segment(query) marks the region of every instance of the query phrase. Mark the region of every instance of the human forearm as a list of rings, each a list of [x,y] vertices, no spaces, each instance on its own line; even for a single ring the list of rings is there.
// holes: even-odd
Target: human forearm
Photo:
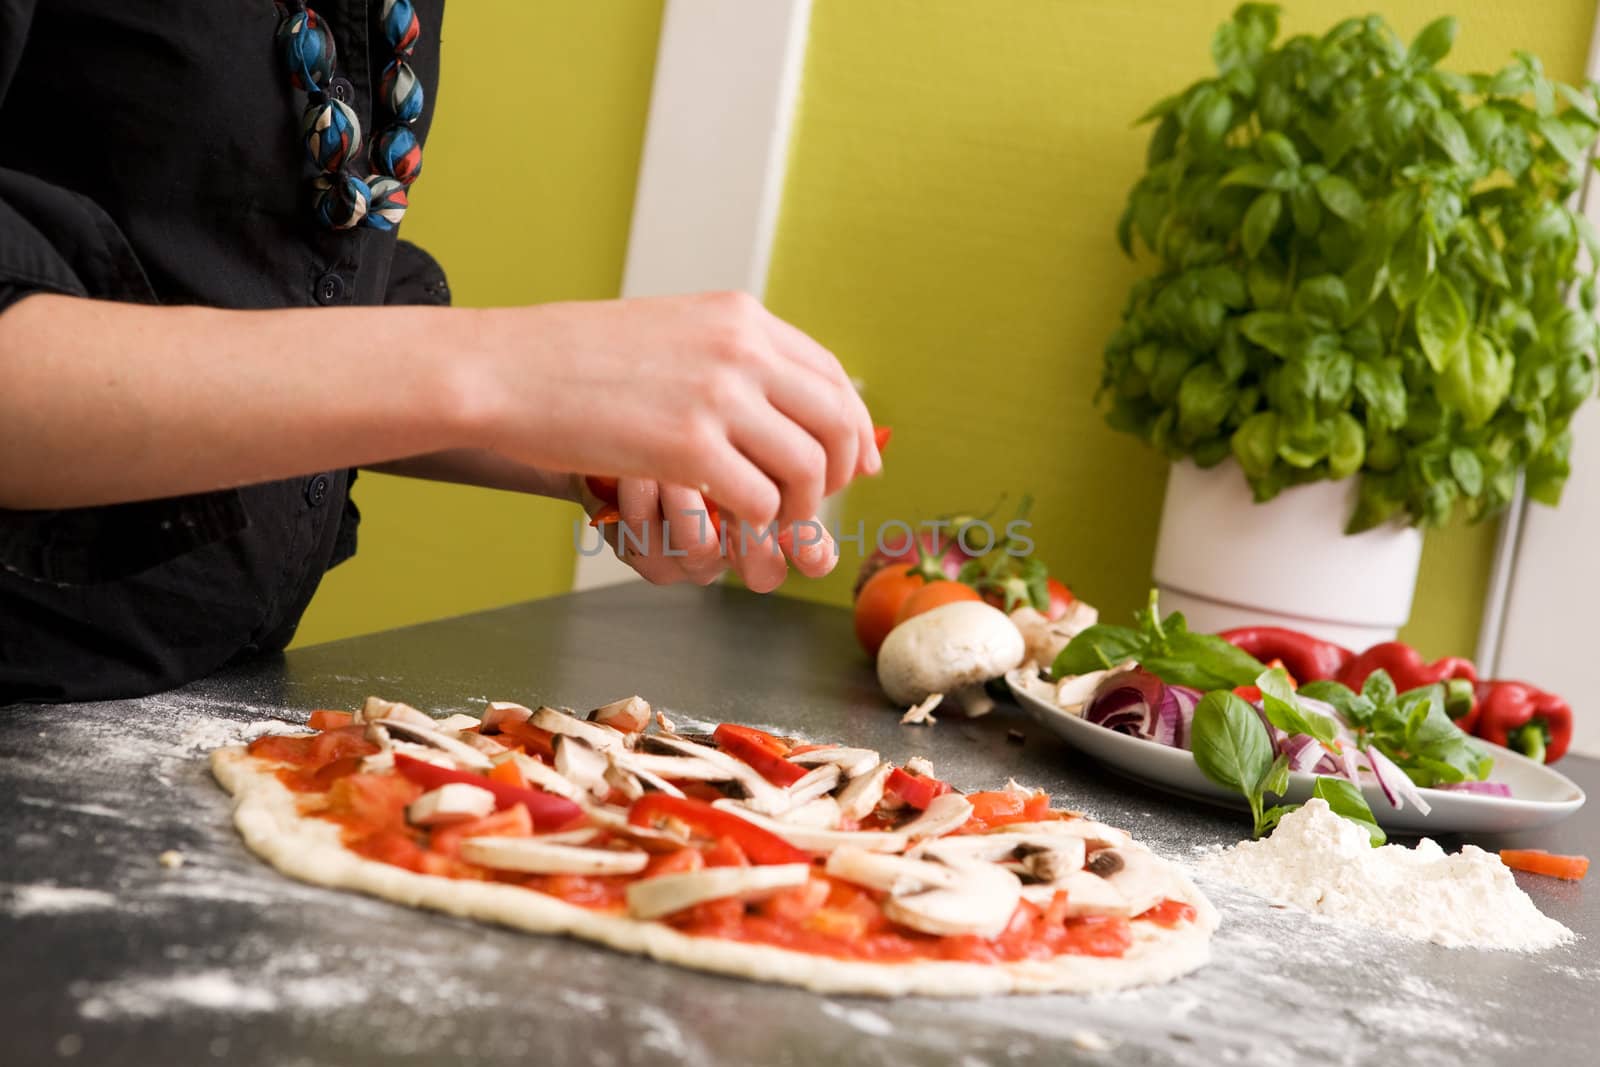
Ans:
[[[474,449],[455,449],[370,465],[372,469],[384,473],[538,495],[570,501],[576,499],[572,475],[522,464],[486,450]]]
[[[427,308],[302,309],[240,312],[187,307],[157,308],[38,294],[0,313],[0,506],[23,509],[77,507],[197,492],[474,445],[472,390],[449,361],[451,336],[470,333],[469,312]]]

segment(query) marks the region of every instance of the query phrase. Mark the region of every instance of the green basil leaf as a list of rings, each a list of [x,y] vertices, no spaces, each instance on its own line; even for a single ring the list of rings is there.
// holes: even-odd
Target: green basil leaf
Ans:
[[[1352,476],[1360,470],[1366,458],[1366,434],[1360,422],[1348,412],[1341,411],[1334,417],[1332,439],[1328,453],[1329,475],[1336,480]]]
[[[1272,832],[1285,816],[1299,809],[1300,805],[1296,804],[1276,805],[1264,811],[1257,817],[1253,833],[1254,837],[1258,838]]]
[[[1476,161],[1471,142],[1464,128],[1455,116],[1442,108],[1436,108],[1427,115],[1424,125],[1428,138],[1436,144],[1458,165],[1468,167],[1475,165]]]
[[[1373,704],[1375,708],[1387,708],[1393,705],[1397,697],[1397,687],[1386,670],[1381,669],[1371,672],[1364,683],[1361,695]]]
[[[1377,824],[1370,807],[1361,791],[1347,779],[1319,776],[1314,786],[1313,795],[1324,800],[1334,813],[1355,823],[1367,831],[1373,847],[1382,846],[1386,841],[1386,834]]]
[[[1457,34],[1458,26],[1456,18],[1452,16],[1444,16],[1431,22],[1419,33],[1410,46],[1408,56],[1413,62],[1427,66],[1432,66],[1449,53]]]
[[[1388,262],[1388,273],[1390,294],[1401,308],[1410,307],[1423,294],[1433,273],[1435,262],[1435,251],[1427,235],[1420,226],[1414,226],[1397,244]]]
[[[1297,692],[1299,696],[1322,701],[1334,707],[1347,726],[1360,729],[1368,725],[1373,717],[1374,705],[1370,700],[1332,679],[1320,679],[1303,684]]]
[[[1240,321],[1240,328],[1244,335],[1254,343],[1283,358],[1289,358],[1301,354],[1309,343],[1312,334],[1308,325],[1296,315],[1271,311],[1257,311],[1244,316]]]
[[[1470,496],[1476,496],[1482,491],[1484,479],[1482,465],[1477,456],[1469,448],[1457,447],[1450,454],[1450,469],[1464,493]]]
[[[1267,191],[1258,195],[1245,215],[1242,232],[1243,247],[1251,258],[1257,257],[1269,239],[1278,222],[1282,209],[1282,196],[1279,192]]]
[[[1436,386],[1439,399],[1460,413],[1464,424],[1469,429],[1475,429],[1486,424],[1509,395],[1515,368],[1514,357],[1502,351],[1484,333],[1474,332],[1466,340],[1461,355],[1442,369]]]
[[[1316,192],[1329,211],[1348,222],[1358,222],[1365,213],[1366,206],[1364,199],[1355,185],[1347,179],[1338,175],[1328,175],[1316,181],[1315,186]]]
[[[1264,668],[1259,660],[1221,637],[1211,634],[1187,632],[1186,628],[1183,632],[1169,633],[1167,651],[1171,656],[1186,659],[1208,674],[1215,681],[1199,688],[1230,688],[1249,684]],[[1168,631],[1173,630],[1169,620]]]
[[[1191,726],[1191,748],[1200,770],[1218,784],[1252,798],[1258,807],[1263,785],[1271,772],[1273,757],[1270,736],[1254,708],[1231,692],[1220,690],[1206,694],[1196,707]]]
[[[1266,411],[1254,414],[1247,418],[1232,435],[1231,442],[1232,452],[1247,476],[1254,479],[1265,477],[1276,463],[1279,417],[1275,412]]]
[[[1114,667],[1129,660],[1137,660],[1143,657],[1147,644],[1145,636],[1138,631],[1127,627],[1097,624],[1076,635],[1055,659],[1051,669],[1052,675],[1057,678],[1074,676]]]
[[[1436,373],[1443,373],[1461,357],[1470,324],[1464,307],[1454,287],[1447,278],[1440,276],[1434,278],[1421,297],[1416,314],[1416,328],[1419,342],[1428,361]]]
[[[1337,724],[1326,715],[1301,707],[1286,670],[1280,667],[1264,671],[1253,682],[1262,692],[1263,711],[1274,725],[1291,736],[1302,734],[1308,735],[1325,744],[1333,744],[1338,738]]]

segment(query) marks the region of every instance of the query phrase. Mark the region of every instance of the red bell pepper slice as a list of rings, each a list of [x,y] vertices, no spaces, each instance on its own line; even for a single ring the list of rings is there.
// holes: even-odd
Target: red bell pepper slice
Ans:
[[[486,789],[495,795],[498,810],[520,804],[526,808],[537,829],[546,831],[562,829],[583,815],[582,809],[572,801],[534,788],[520,788],[494,780],[482,774],[438,766],[402,753],[395,753],[394,760],[396,773],[429,790],[451,783],[464,783]]]
[[[810,855],[776,835],[727,811],[715,808],[703,801],[687,797],[674,797],[664,793],[649,793],[635,801],[629,812],[628,820],[632,825],[652,828],[662,822],[675,821],[687,827],[691,833],[713,843],[722,838],[730,838],[754,864],[762,865],[811,862]]]
[[[761,730],[746,726],[724,723],[716,727],[712,736],[720,749],[749,765],[771,783],[781,787],[789,786],[808,773],[807,769],[786,759],[788,746],[778,738]]]
[[[895,794],[908,805],[919,810],[924,810],[939,796],[952,791],[952,787],[947,783],[935,778],[921,775],[914,775],[901,768],[895,768],[889,776],[885,784],[886,791]]]
[[[880,452],[887,446],[892,435],[892,428],[884,426],[874,426],[874,438],[875,444]]]
[[[1569,880],[1580,880],[1584,878],[1590,865],[1589,858],[1579,855],[1561,855],[1535,849],[1502,849],[1499,854],[1503,863],[1512,869]]]

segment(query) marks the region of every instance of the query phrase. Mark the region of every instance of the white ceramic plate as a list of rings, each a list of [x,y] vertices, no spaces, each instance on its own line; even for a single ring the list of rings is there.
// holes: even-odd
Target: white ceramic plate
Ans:
[[[1496,760],[1489,779],[1507,784],[1513,793],[1510,798],[1432,789],[1421,790],[1431,810],[1424,816],[1409,805],[1399,811],[1391,806],[1375,783],[1362,789],[1378,823],[1388,830],[1415,834],[1494,833],[1528,829],[1553,823],[1577,811],[1587,799],[1582,789],[1559,772],[1500,746],[1482,742]],[[1190,752],[1093,725],[1065,711],[1029,688],[1029,678],[1015,671],[1005,679],[1016,699],[1042,725],[1067,742],[1122,774],[1165,791],[1231,807],[1247,807],[1244,798],[1217,785],[1202,773]],[[1316,777],[1301,771],[1291,773],[1287,802],[1302,802],[1311,796]]]

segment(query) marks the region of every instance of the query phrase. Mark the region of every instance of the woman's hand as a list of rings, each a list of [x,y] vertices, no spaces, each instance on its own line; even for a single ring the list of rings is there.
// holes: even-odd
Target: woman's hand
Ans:
[[[742,293],[715,293],[690,296],[563,304],[483,311],[474,332],[467,404],[484,435],[477,443],[518,461],[552,469],[647,479],[699,489],[659,491],[655,507],[664,514],[693,509],[706,496],[755,527],[802,522],[817,514],[823,497],[843,487],[856,475],[882,469],[869,414],[834,355]],[[692,563],[650,564],[653,569],[697,579],[712,564],[696,555]],[[745,555],[740,568],[770,578],[769,564]]]
[[[838,560],[834,543],[819,521],[805,522],[784,527],[778,538],[762,537],[729,517],[725,532],[713,520],[704,498],[697,490],[646,480],[626,478],[619,480],[617,506],[622,521],[601,528],[601,533],[616,554],[648,581],[662,585],[688,581],[707,586],[732,566],[751,590],[764,593],[777,588],[785,580],[790,562],[809,578],[829,574]],[[574,494],[591,515],[603,505],[575,476]]]

